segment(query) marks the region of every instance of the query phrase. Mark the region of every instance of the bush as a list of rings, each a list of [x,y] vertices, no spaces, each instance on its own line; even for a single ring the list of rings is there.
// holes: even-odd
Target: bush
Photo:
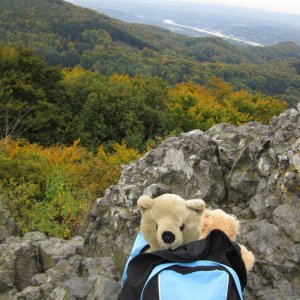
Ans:
[[[114,144],[112,153],[108,153],[103,147],[99,148],[98,153],[94,154],[79,146],[79,139],[70,147],[57,145],[46,148],[25,142],[2,139],[0,143],[0,198],[9,209],[17,222],[21,233],[37,230],[43,232],[48,235],[66,238],[78,233],[84,224],[85,216],[95,198],[102,194],[109,185],[116,184],[119,178],[121,165],[140,158],[140,154],[135,150],[126,148],[126,143]]]
[[[168,108],[169,122],[171,130],[188,131],[198,128],[204,131],[219,123],[229,123],[237,126],[248,122],[255,121],[267,124],[273,116],[278,115],[286,109],[287,103],[274,97],[268,96],[264,96],[258,93],[253,94],[244,90],[235,91],[231,85],[222,81],[217,78],[213,78],[209,83],[209,87],[195,84],[191,82],[178,84],[169,90],[169,100],[167,104]]]

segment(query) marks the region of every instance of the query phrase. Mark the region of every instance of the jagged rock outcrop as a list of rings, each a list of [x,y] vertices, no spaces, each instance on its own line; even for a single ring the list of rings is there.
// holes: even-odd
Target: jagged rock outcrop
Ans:
[[[70,241],[50,239],[39,233],[28,233],[23,238],[9,237],[14,230],[6,232],[0,245],[0,299],[28,299],[81,299],[116,300],[120,287],[119,280],[126,260],[138,229],[140,216],[135,203],[141,194],[147,194],[153,197],[166,192],[177,193],[185,199],[199,197],[203,198],[209,206],[222,208],[227,212],[236,214],[242,222],[239,241],[244,244],[255,253],[257,262],[249,277],[246,299],[285,300],[300,299],[300,115],[297,110],[291,109],[272,119],[269,125],[250,123],[237,127],[227,124],[217,125],[205,132],[197,130],[167,139],[156,148],[137,161],[124,167],[118,184],[107,189],[105,195],[97,200],[90,214],[90,221],[84,239],[77,237]]]
[[[201,197],[212,207],[220,207],[229,212],[236,214],[242,221],[240,242],[246,245],[255,253],[257,260],[255,267],[249,278],[246,299],[277,299],[293,300],[300,298],[300,270],[299,266],[300,250],[300,139],[300,116],[297,110],[291,109],[272,119],[268,126],[257,123],[250,123],[237,127],[227,124],[216,125],[206,132],[198,130],[167,139],[139,160],[123,168],[122,176],[118,185],[109,188],[103,198],[98,199],[91,213],[91,221],[87,230],[85,239],[90,250],[101,256],[111,254],[120,272],[128,255],[135,235],[138,229],[139,215],[136,206],[137,198],[144,193],[153,196],[168,192],[176,193],[186,199],[190,198]]]
[[[114,264],[110,257],[87,258],[83,256],[83,238],[77,237],[69,241],[53,238],[49,239],[44,235],[38,232],[26,233],[23,238],[15,237],[10,237],[5,240],[5,243],[0,244],[0,300],[33,300],[44,299],[63,300],[68,299],[75,300],[79,299],[94,300],[110,300],[117,299],[120,286],[116,279],[116,272]]]
[[[13,235],[17,233],[17,229],[16,225],[9,212],[4,206],[0,199],[0,243],[4,241],[5,239],[6,238]]]

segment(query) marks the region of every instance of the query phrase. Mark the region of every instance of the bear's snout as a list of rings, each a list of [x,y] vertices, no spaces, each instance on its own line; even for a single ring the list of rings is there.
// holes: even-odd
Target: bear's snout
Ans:
[[[172,232],[168,231],[164,231],[162,235],[162,239],[165,243],[170,244],[174,242],[175,240],[175,236]]]

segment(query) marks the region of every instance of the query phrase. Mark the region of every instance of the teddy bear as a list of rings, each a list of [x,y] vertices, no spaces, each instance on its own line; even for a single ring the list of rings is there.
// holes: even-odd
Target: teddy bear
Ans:
[[[140,229],[143,236],[150,246],[147,252],[153,252],[157,250],[174,250],[181,246],[207,237],[210,232],[216,229],[223,231],[228,236],[231,241],[235,241],[239,231],[239,222],[235,217],[230,215],[219,209],[214,210],[206,209],[206,205],[204,201],[200,199],[184,200],[180,196],[173,194],[165,194],[153,199],[145,194],[138,199],[138,207],[142,215]],[[255,259],[253,254],[244,245],[239,245],[242,259],[248,272],[252,269]]]
[[[200,220],[200,239],[206,238],[207,236],[212,230],[217,229],[221,230],[229,237],[231,241],[235,242],[239,231],[240,224],[236,217],[228,214],[223,211],[224,210],[218,209],[212,210],[206,209],[203,213]],[[247,272],[251,271],[255,262],[255,258],[253,253],[247,249],[244,245],[238,244],[240,248],[242,258],[244,262]]]

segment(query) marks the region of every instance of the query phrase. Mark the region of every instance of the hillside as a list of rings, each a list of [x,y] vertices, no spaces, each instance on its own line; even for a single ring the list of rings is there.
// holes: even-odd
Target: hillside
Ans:
[[[144,194],[155,197],[163,193],[176,193],[185,199],[203,198],[209,207],[222,208],[227,212],[237,215],[242,222],[238,242],[246,245],[256,255],[256,262],[253,270],[249,274],[244,299],[264,300],[268,299],[289,300],[299,299],[299,231],[300,225],[299,204],[299,143],[300,133],[297,127],[300,120],[300,115],[297,110],[291,109],[272,119],[269,125],[254,123],[237,127],[227,124],[219,124],[205,132],[197,130],[164,140],[158,147],[129,165],[124,166],[119,183],[107,189],[104,195],[96,200],[90,212],[89,224],[85,233],[70,240],[51,238],[39,232],[29,232],[21,238],[16,236],[15,224],[9,212],[2,208],[0,197],[0,299],[107,299],[116,300],[120,289],[120,280],[123,269],[139,227],[140,216],[136,204],[139,197]],[[81,165],[73,172],[82,180],[85,174],[80,174],[86,167]],[[30,152],[18,148],[19,154],[30,157]],[[44,180],[45,171],[36,178]],[[73,148],[68,150],[77,153],[80,149]],[[41,206],[44,202],[40,201],[37,205]],[[90,177],[90,172],[86,170],[86,174]]]
[[[64,65],[74,64],[77,58],[77,63],[82,62],[78,57],[68,60],[68,56],[72,56],[72,50],[81,55],[99,44],[103,44],[107,49],[114,46],[125,52],[129,51],[128,46],[133,51],[135,49],[142,50],[146,48],[157,51],[161,54],[168,54],[186,57],[195,56],[196,60],[234,63],[249,62],[260,63],[271,59],[292,58],[300,58],[300,47],[293,43],[284,43],[265,48],[261,47],[255,47],[239,48],[219,38],[189,38],[154,26],[126,23],[88,9],[79,7],[61,0],[30,0],[26,1],[16,0],[0,0],[1,10],[1,40],[6,43],[23,42],[27,45],[32,45],[42,52],[46,53],[51,61],[51,53],[46,52],[46,48],[52,48],[53,55],[56,51],[66,57],[64,61],[58,61]],[[215,55],[208,53],[213,48]]]
[[[292,41],[300,46],[300,18],[296,11],[286,14],[282,9],[280,13],[271,11],[273,9],[266,10],[252,9],[248,7],[241,7],[244,3],[241,1],[235,5],[218,4],[211,1],[189,1],[129,0],[100,0],[66,0],[77,5],[93,9],[97,11],[118,19],[133,23],[140,23],[157,26],[192,37],[221,36],[229,42],[236,45],[259,45],[270,46],[281,42]],[[285,8],[290,7],[285,4]],[[221,1],[212,1],[215,2],[223,2]]]
[[[0,300],[75,299],[117,299],[120,288],[121,274],[139,226],[137,200],[143,193],[153,197],[163,193],[176,193],[185,199],[202,198],[210,208],[221,208],[242,220],[239,241],[246,245],[256,256],[257,262],[250,274],[245,295],[247,300],[279,299],[292,300],[299,298],[299,236],[300,106],[286,110],[300,102],[300,47],[290,41],[268,47],[238,47],[218,38],[192,38],[152,26],[126,23],[61,0],[0,0]]]
[[[4,47],[0,47],[0,72],[1,76],[0,85],[0,136],[15,139],[21,137],[33,142],[49,146],[57,143],[70,145],[80,137],[82,145],[95,150],[103,143],[107,146],[126,141],[130,147],[145,150],[147,143],[175,132],[189,131],[196,128],[205,130],[221,121],[237,125],[251,121],[268,122],[271,117],[280,113],[285,109],[286,103],[273,97],[250,93],[244,90],[235,91],[232,86],[215,78],[208,81],[206,86],[193,83],[182,83],[171,86],[161,78],[123,75],[114,74],[110,76],[105,76],[96,71],[91,71],[78,67],[71,69],[61,69],[51,66],[31,50],[23,46],[13,47]]]
[[[7,45],[22,43],[35,49],[51,64],[66,67],[72,67],[79,64],[85,68],[98,71],[105,75],[110,75],[114,73],[162,77],[171,84],[190,80],[200,83],[205,83],[213,76],[218,76],[231,83],[238,89],[242,88],[257,91],[286,99],[290,106],[295,106],[300,96],[300,79],[298,63],[300,58],[300,47],[293,43],[284,43],[268,47],[254,47],[240,48],[230,44],[219,38],[190,38],[156,27],[145,25],[131,24],[107,17],[89,9],[85,9],[60,0],[0,0],[0,43]]]

